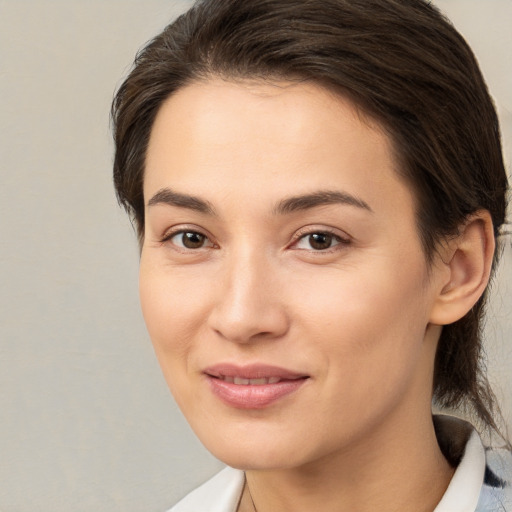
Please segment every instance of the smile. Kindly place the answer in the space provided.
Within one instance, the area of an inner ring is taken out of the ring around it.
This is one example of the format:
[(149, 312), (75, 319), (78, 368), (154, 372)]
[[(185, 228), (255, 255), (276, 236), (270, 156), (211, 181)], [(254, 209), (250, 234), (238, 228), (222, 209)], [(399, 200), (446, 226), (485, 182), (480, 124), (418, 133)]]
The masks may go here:
[(207, 369), (203, 372), (213, 394), (228, 406), (241, 409), (262, 409), (299, 390), (308, 380), (310, 376), (273, 366), (263, 365), (239, 366), (228, 364), (221, 364)]
[(278, 377), (260, 378), (251, 379), (240, 377), (225, 376), (221, 376), (217, 377), (225, 382), (232, 383), (236, 385), (257, 385), (276, 384), (282, 380)]

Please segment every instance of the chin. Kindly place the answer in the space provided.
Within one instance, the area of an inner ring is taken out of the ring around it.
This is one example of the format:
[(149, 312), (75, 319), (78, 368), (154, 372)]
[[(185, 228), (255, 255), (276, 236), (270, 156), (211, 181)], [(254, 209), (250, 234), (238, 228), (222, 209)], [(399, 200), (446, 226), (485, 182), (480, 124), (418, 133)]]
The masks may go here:
[(267, 452), (260, 449), (247, 451), (243, 450), (239, 450), (235, 449), (214, 451), (210, 450), (213, 455), (227, 465), (234, 468), (242, 470), (275, 470), (288, 469), (292, 467), (296, 467), (302, 465), (301, 461), (291, 459), (284, 454)]
[(293, 437), (288, 435), (284, 437), (280, 434), (274, 433), (252, 433), (248, 430), (243, 434), (238, 434), (231, 432), (217, 432), (212, 435), (211, 431), (203, 436), (199, 433), (199, 438), (210, 453), (227, 465), (237, 469), (246, 470), (275, 470), (301, 466), (307, 462), (307, 450), (303, 443), (298, 443)]

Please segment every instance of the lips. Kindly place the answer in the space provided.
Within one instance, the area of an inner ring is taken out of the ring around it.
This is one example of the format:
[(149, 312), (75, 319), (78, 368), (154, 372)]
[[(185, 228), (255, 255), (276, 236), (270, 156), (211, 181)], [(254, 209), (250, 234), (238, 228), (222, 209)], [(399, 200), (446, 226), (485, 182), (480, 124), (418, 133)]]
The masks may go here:
[(204, 373), (210, 386), (211, 391), (226, 404), (232, 407), (244, 409), (262, 409), (300, 389), (308, 379), (308, 375), (297, 373), (280, 367), (257, 364), (245, 366), (240, 366), (229, 364), (221, 364), (205, 369)]
[(225, 382), (233, 383), (237, 385), (256, 385), (275, 384), (281, 381), (280, 377), (259, 378), (249, 379), (249, 378), (226, 376), (221, 376), (217, 378), (219, 378)]

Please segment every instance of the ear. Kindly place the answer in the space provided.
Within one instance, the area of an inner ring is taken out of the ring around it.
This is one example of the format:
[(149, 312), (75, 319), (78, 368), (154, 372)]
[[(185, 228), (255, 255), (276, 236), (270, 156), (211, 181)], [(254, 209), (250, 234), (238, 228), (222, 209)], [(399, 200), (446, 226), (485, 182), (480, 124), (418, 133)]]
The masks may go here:
[(440, 325), (450, 324), (462, 318), (474, 305), (483, 293), (489, 281), (495, 247), (495, 242), (492, 219), (488, 211), (482, 210), (470, 216), (461, 228), (458, 236), (448, 240), (441, 250), (434, 271), (439, 279), (438, 292), (431, 312), (430, 323)]

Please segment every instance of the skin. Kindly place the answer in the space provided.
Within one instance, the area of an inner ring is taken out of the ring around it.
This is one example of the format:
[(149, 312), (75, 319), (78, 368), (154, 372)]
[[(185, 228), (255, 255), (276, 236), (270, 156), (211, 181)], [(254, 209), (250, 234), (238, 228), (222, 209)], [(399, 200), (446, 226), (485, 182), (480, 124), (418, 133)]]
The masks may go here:
[[(418, 235), (413, 194), (397, 174), (390, 140), (380, 127), (360, 114), (350, 102), (313, 84), (233, 83), (214, 79), (177, 90), (162, 106), (154, 123), (148, 148), (144, 184), (146, 219), (140, 266), (140, 294), (143, 313), (160, 365), (173, 395), (196, 434), (213, 454), (231, 466), (244, 469), (258, 512), (317, 510), (320, 501), (324, 511), (409, 510), (433, 510), (445, 491), (453, 471), (438, 449), (431, 418), (431, 393), (434, 355), (442, 324), (462, 316), (486, 284), (485, 268), (477, 286), (465, 251), (449, 245), (428, 269)], [(310, 376), (299, 390), (259, 410), (228, 406), (213, 394), (205, 378), (204, 368), (220, 362), (273, 364)], [(340, 193), (343, 201), (276, 212), (285, 200), (322, 191)], [(470, 241), (486, 239), (480, 235), (489, 232), (485, 219), (477, 218), (468, 230)], [(331, 235), (320, 249), (311, 245), (311, 233)], [(182, 231), (194, 233), (197, 248), (184, 247)], [(245, 491), (239, 510), (253, 510)], [(464, 284), (473, 294), (459, 292)], [(493, 254), (486, 244), (484, 254)]]

